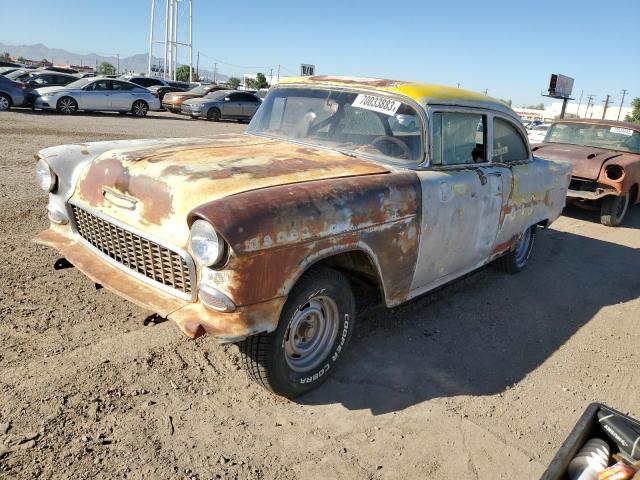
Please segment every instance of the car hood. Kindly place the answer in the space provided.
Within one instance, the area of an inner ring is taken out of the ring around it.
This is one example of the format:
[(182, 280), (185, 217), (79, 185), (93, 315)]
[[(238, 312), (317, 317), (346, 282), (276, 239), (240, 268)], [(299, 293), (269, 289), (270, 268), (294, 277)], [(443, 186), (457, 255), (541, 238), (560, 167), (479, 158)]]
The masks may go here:
[(33, 90), (33, 91), (37, 92), (40, 96), (56, 92), (67, 90), (65, 86), (51, 86), (49, 87), (42, 87), (34, 89)]
[(612, 158), (620, 156), (620, 152), (600, 148), (556, 143), (541, 143), (535, 150), (535, 155), (544, 159), (555, 161), (563, 161), (571, 163), (573, 167), (572, 176), (587, 179), (596, 180), (599, 176), (603, 163)]
[(201, 204), (246, 191), (309, 181), (389, 172), (388, 168), (371, 161), (349, 157), (336, 152), (248, 135), (220, 135), (207, 138), (158, 140), (152, 144), (147, 141), (118, 142), (117, 147), (99, 154), (80, 174), (72, 200), (78, 207), (88, 207), (177, 246), (186, 247), (189, 237), (187, 214)]
[(199, 94), (195, 94), (188, 92), (168, 92), (165, 97), (167, 100), (171, 101), (175, 99), (175, 100), (182, 101), (195, 98), (200, 98), (204, 95)]
[(183, 102), (183, 104), (188, 105), (202, 105), (208, 103), (214, 103), (217, 101), (215, 100), (209, 99), (202, 97), (199, 97), (195, 98), (191, 98)]

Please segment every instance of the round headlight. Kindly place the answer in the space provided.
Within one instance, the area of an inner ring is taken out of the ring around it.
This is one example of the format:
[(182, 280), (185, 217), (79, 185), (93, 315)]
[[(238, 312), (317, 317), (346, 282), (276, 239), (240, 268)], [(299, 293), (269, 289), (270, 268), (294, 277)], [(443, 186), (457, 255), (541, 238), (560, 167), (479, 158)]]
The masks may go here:
[(190, 242), (191, 250), (198, 261), (202, 264), (208, 266), (217, 264), (222, 258), (224, 254), (224, 242), (209, 223), (203, 220), (197, 220), (191, 225), (190, 236)]
[(36, 165), (36, 178), (38, 183), (42, 189), (46, 191), (51, 192), (55, 189), (57, 181), (56, 175), (52, 171), (47, 163), (43, 160), (39, 159)]
[(613, 164), (615, 165), (608, 165), (605, 169), (605, 173), (608, 178), (613, 181), (621, 181), (624, 176), (624, 170), (621, 166)]

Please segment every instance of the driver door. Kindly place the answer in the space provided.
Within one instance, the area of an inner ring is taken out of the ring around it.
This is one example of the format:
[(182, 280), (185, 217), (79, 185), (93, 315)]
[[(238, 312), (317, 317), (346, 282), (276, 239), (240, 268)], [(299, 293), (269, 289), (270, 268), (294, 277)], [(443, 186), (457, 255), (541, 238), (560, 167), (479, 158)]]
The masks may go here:
[(85, 87), (82, 93), (79, 97), (79, 108), (89, 110), (107, 110), (111, 109), (111, 88), (109, 80), (99, 80), (93, 82)]
[(428, 168), (417, 172), (422, 188), (422, 207), (421, 234), (417, 265), (411, 290), (426, 291), (477, 268), (490, 257), (495, 245), (503, 202), (504, 184), (511, 181), (508, 168), (492, 165), (487, 159), (487, 116), (480, 110), (435, 112), (430, 120), (432, 128), (431, 164)]

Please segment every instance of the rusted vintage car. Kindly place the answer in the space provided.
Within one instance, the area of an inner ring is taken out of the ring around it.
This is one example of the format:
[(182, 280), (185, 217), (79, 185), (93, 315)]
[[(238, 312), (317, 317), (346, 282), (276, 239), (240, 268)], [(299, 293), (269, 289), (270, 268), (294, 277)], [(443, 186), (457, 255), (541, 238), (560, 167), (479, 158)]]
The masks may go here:
[(640, 125), (627, 122), (587, 119), (589, 120), (563, 120), (555, 122), (550, 128), (543, 143), (532, 147), (536, 155), (546, 159), (569, 162), (573, 167), (572, 179), (568, 190), (568, 200), (573, 204), (584, 207), (599, 210), (601, 223), (608, 226), (617, 226), (622, 222), (629, 208), (640, 202)]
[(352, 336), (356, 320), (353, 281), (377, 286), (387, 307), (394, 307), (499, 258), (508, 272), (517, 272), (527, 264), (538, 226), (547, 226), (561, 214), (570, 177), (570, 166), (533, 158), (522, 123), (508, 106), (488, 97), (454, 88), (387, 80), (334, 77), (313, 77), (283, 81), (268, 94), (245, 134), (198, 138), (100, 142), (47, 148), (38, 153), (37, 177), (49, 195), (48, 214), (52, 225), (34, 239), (61, 252), (58, 268), (73, 265), (102, 286), (171, 320), (190, 338), (207, 332), (221, 342), (239, 342), (242, 359), (250, 377), (277, 393), (291, 398), (317, 386), (335, 370)]

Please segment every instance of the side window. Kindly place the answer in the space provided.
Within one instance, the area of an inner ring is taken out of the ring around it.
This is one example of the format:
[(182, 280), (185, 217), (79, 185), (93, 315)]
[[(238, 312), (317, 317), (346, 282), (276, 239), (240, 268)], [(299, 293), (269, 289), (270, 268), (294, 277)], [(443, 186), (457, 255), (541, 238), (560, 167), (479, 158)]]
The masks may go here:
[(91, 84), (87, 89), (87, 90), (94, 91), (102, 91), (109, 90), (109, 83), (111, 82), (104, 80), (100, 81), (97, 81)]
[(492, 161), (498, 163), (504, 163), (527, 160), (529, 156), (525, 141), (516, 128), (508, 121), (498, 118), (494, 118), (493, 127), (493, 144)]
[(486, 162), (485, 146), (486, 142), (486, 116), (473, 113), (443, 112), (434, 114), (431, 121), (433, 136), (431, 150), (431, 162), (435, 165), (460, 165)]
[(227, 96), (228, 100), (234, 102), (243, 101), (243, 97), (242, 94), (234, 93), (231, 94)]
[(128, 91), (133, 89), (134, 85), (122, 82), (114, 81), (111, 82), (112, 86), (112, 90), (123, 91)]

